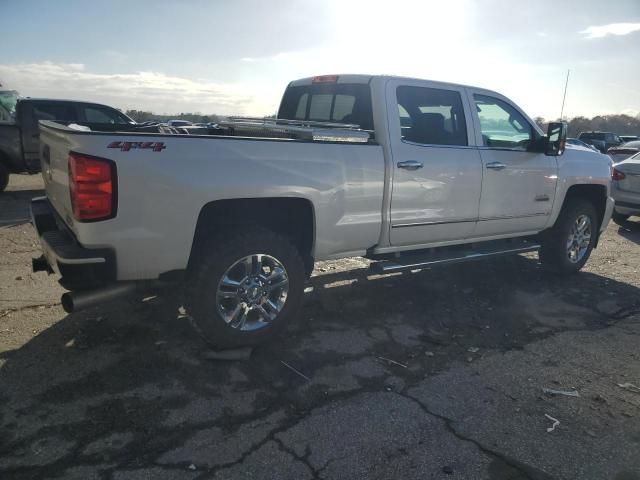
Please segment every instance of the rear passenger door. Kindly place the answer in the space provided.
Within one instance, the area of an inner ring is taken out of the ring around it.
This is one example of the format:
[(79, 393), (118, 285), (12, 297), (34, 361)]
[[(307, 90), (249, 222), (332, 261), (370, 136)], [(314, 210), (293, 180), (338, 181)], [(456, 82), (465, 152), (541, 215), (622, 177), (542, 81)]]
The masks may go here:
[(461, 240), (472, 233), (478, 217), (478, 208), (481, 191), (482, 165), (478, 150), (473, 145), (473, 128), (468, 101), (463, 88), (427, 82), (392, 79), (387, 84), (387, 104), (391, 152), (393, 161), (390, 224), (390, 241), (393, 246), (410, 245), (414, 246)]

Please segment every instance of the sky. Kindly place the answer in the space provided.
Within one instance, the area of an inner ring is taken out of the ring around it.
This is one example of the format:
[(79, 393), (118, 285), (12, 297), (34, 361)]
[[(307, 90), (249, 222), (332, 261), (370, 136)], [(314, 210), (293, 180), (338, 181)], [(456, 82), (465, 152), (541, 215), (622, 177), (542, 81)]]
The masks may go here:
[(320, 74), (355, 73), (399, 75), (473, 85), (499, 91), (520, 105), (531, 117), (559, 118), (567, 69), (570, 74), (564, 113), (568, 116), (626, 113), (635, 115), (640, 112), (640, 0), (538, 0), (531, 2), (508, 0), (316, 0), (114, 0), (106, 1), (54, 0), (0, 0), (0, 83), (4, 89), (16, 89), (24, 96), (42, 96), (102, 102), (124, 110), (134, 109), (165, 113), (190, 112), (249, 115), (274, 114), (289, 80)]

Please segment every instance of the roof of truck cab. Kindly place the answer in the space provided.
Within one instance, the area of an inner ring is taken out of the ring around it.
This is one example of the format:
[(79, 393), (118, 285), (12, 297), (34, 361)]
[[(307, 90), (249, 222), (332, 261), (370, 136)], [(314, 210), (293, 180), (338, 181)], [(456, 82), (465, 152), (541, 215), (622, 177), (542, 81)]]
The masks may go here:
[(83, 100), (61, 99), (57, 98), (35, 97), (19, 97), (18, 102), (30, 101), (49, 102), (60, 102), (82, 104), (86, 104), (102, 106), (110, 108), (115, 109), (114, 107), (96, 102)]
[(336, 84), (366, 84), (376, 78), (393, 80), (416, 81), (425, 81), (439, 86), (446, 87), (472, 88), (476, 90), (481, 90), (489, 93), (501, 95), (497, 92), (484, 88), (475, 86), (435, 80), (413, 77), (386, 75), (354, 74), (333, 74), (329, 75), (321, 75), (310, 77), (301, 78), (290, 82), (289, 86), (301, 86), (314, 84), (313, 80), (319, 77), (337, 77)]

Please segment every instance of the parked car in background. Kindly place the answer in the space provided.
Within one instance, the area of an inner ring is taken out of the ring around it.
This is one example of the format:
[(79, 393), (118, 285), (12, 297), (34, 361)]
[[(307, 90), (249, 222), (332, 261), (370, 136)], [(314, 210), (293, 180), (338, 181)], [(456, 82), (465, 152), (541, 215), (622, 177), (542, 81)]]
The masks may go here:
[(549, 123), (546, 135), (514, 102), (496, 92), (468, 86), (399, 77), (356, 75), (328, 75), (294, 81), (287, 87), (276, 119), (228, 119), (211, 135), (81, 132), (54, 122), (41, 122), (42, 153), (53, 175), (43, 175), (47, 198), (34, 199), (31, 211), (45, 257), (34, 259), (34, 270), (55, 270), (68, 290), (61, 301), (66, 312), (170, 282), (187, 286), (186, 308), (199, 332), (218, 348), (262, 342), (297, 317), (307, 279), (316, 261), (359, 256), (370, 258), (376, 273), (399, 272), (502, 255), (539, 251), (542, 264), (551, 271), (567, 274), (580, 271), (609, 221), (615, 202), (610, 196), (611, 173), (609, 156), (582, 148), (565, 148), (566, 123)]
[(620, 136), (620, 138), (624, 143), (632, 141), (640, 140), (640, 137), (635, 135), (623, 135), (625, 136)]
[(610, 132), (604, 132), (592, 131), (590, 132), (583, 132), (579, 134), (578, 139), (597, 148), (601, 153), (606, 153), (609, 148), (622, 144), (623, 142), (618, 135)]
[(582, 141), (575, 138), (567, 138), (566, 143), (569, 145), (580, 146), (578, 147), (586, 148), (593, 151), (598, 151), (598, 149), (592, 145), (586, 143)]
[(631, 141), (615, 147), (611, 147), (606, 153), (613, 159), (614, 163), (619, 162), (636, 154), (640, 151), (640, 139), (635, 141)]
[(40, 163), (39, 120), (49, 120), (58, 121), (68, 124), (75, 123), (97, 128), (102, 131), (121, 130), (130, 125), (136, 125), (133, 120), (114, 108), (104, 105), (79, 101), (36, 98), (19, 98), (16, 103), (11, 118), (7, 121), (0, 122), (0, 193), (7, 187), (10, 173), (34, 173), (40, 170)]
[(640, 153), (637, 153), (633, 156), (613, 165), (612, 176), (612, 196), (614, 197), (615, 203), (613, 218), (616, 223), (620, 223), (625, 221), (632, 215), (640, 216)]
[(167, 125), (171, 127), (184, 127), (193, 125), (193, 123), (189, 121), (185, 120), (183, 120), (173, 119), (166, 122)]

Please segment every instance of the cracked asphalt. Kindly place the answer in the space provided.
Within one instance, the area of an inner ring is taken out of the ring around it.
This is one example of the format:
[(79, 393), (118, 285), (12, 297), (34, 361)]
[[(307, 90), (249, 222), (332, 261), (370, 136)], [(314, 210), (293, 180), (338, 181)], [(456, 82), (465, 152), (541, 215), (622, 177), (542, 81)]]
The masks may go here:
[[(640, 218), (622, 227), (611, 224), (583, 272), (569, 278), (557, 278), (541, 272), (535, 254), (405, 274), (369, 275), (365, 259), (318, 263), (307, 290), (304, 309), (297, 321), (275, 342), (256, 348), (248, 360), (220, 361), (207, 359), (208, 349), (192, 331), (174, 299), (157, 297), (143, 302), (123, 301), (67, 316), (58, 303), (62, 291), (54, 276), (29, 271), (31, 258), (40, 254), (37, 240), (28, 220), (28, 199), (42, 194), (40, 177), (13, 176), (8, 192), (0, 196), (0, 479), (352, 479), (588, 479), (639, 480), (640, 472)], [(544, 393), (543, 388), (572, 393), (568, 395)]]

